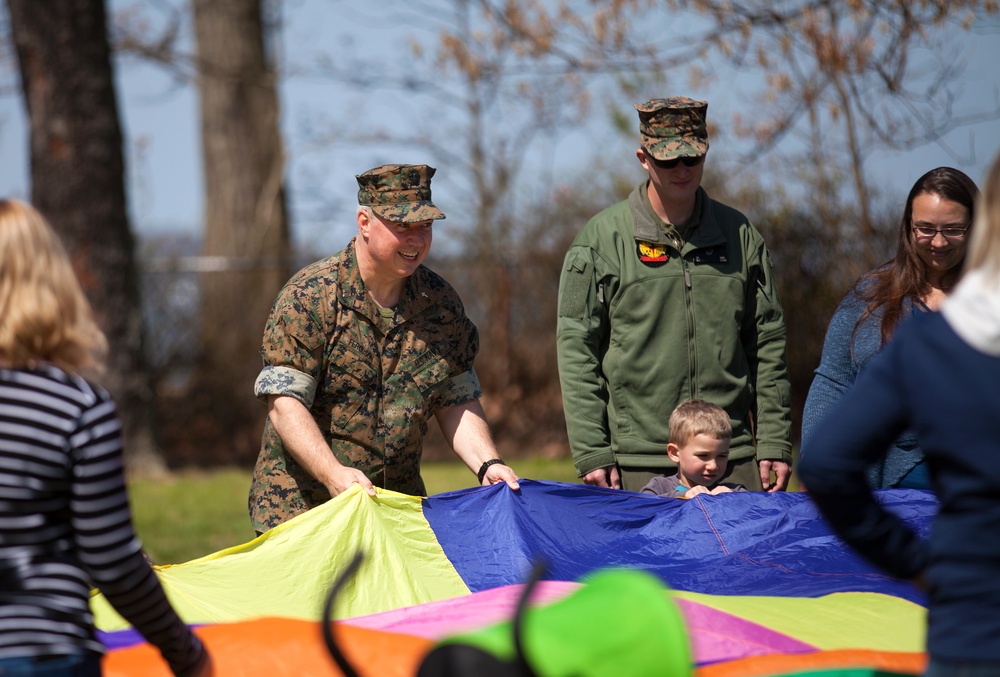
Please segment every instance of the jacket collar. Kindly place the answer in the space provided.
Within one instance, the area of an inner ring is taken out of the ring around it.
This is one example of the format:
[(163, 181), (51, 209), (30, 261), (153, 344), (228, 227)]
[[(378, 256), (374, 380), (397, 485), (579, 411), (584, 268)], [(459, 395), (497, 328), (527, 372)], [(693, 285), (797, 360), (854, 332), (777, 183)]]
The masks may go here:
[[(693, 215), (687, 226), (687, 243), (683, 241), (674, 225), (666, 223), (655, 213), (649, 200), (647, 190), (647, 182), (643, 182), (632, 191), (628, 200), (634, 223), (634, 238), (638, 241), (670, 245), (684, 252), (696, 249), (724, 244), (726, 241), (715, 219), (711, 201), (704, 188), (698, 187)], [(682, 247), (677, 247), (677, 242), (681, 243)]]

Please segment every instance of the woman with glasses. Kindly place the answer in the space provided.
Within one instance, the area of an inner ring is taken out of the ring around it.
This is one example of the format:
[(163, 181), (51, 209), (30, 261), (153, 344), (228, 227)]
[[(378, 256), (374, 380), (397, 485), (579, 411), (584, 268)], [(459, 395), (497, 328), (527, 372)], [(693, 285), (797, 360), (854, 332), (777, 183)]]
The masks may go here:
[[(928, 602), (926, 647), (929, 659), (925, 677), (995, 677), (1000, 674), (1000, 538), (1000, 449), (997, 426), (1000, 416), (1000, 157), (988, 172), (962, 277), (936, 313), (922, 313), (901, 323), (890, 344), (870, 362), (856, 384), (820, 423), (811, 439), (804, 444), (805, 454), (798, 471), (819, 508), (837, 534), (869, 560), (897, 578), (912, 580), (926, 589)], [(939, 509), (929, 533), (918, 534), (874, 496), (864, 483), (864, 468), (885, 454), (896, 435), (908, 428), (916, 431), (929, 462)]]
[[(802, 425), (802, 447), (807, 453), (810, 439), (821, 420), (852, 385), (871, 358), (889, 341), (901, 320), (916, 313), (936, 311), (959, 279), (974, 216), (978, 187), (965, 173), (949, 167), (940, 167), (924, 174), (910, 190), (901, 220), (895, 259), (861, 277), (841, 302), (828, 327), (821, 359), (807, 397)], [(924, 457), (914, 431), (906, 431), (897, 439), (887, 455), (868, 469), (868, 482), (874, 488), (931, 488)]]

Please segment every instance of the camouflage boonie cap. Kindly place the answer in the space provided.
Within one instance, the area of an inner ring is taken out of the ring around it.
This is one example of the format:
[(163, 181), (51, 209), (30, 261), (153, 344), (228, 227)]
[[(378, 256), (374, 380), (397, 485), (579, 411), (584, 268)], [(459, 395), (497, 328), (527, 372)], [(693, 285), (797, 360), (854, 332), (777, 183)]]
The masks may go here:
[(430, 181), (436, 170), (426, 165), (412, 165), (390, 164), (377, 167), (356, 176), (359, 185), (358, 204), (370, 206), (375, 213), (385, 220), (398, 223), (410, 223), (445, 218), (445, 216), (431, 201)]
[(680, 157), (694, 157), (706, 154), (708, 148), (706, 118), (707, 102), (694, 100), (683, 96), (664, 99), (653, 99), (642, 104), (635, 104), (640, 120), (640, 133), (641, 147), (656, 160), (669, 160)]

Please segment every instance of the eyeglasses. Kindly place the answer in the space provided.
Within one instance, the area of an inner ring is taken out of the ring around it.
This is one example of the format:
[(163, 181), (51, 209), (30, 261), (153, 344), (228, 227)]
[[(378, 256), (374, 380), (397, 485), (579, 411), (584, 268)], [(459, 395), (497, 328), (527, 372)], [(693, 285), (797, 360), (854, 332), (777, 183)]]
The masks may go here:
[(667, 160), (659, 160), (647, 154), (647, 156), (655, 166), (661, 169), (674, 169), (681, 163), (690, 168), (700, 165), (705, 159), (704, 155), (692, 157), (680, 157)]
[(969, 224), (962, 225), (952, 224), (947, 224), (940, 228), (932, 225), (924, 224), (913, 224), (912, 229), (916, 234), (917, 238), (923, 240), (932, 240), (939, 232), (946, 240), (959, 240), (964, 238), (969, 227)]

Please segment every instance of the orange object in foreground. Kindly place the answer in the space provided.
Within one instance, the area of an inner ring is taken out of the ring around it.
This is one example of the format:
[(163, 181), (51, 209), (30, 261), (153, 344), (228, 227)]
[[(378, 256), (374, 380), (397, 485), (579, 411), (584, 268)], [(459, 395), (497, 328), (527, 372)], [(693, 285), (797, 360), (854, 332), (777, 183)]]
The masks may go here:
[[(231, 624), (221, 624), (196, 628), (195, 632), (202, 639), (212, 656), (217, 677), (341, 677), (341, 673), (330, 656), (322, 637), (322, 627), (318, 622), (272, 617), (258, 619)], [(348, 658), (365, 674), (387, 677), (410, 677), (416, 673), (422, 660), (432, 647), (433, 641), (412, 636), (337, 624), (334, 632)], [(136, 646), (109, 652), (103, 662), (104, 677), (172, 677), (171, 672), (156, 649), (144, 643)]]

